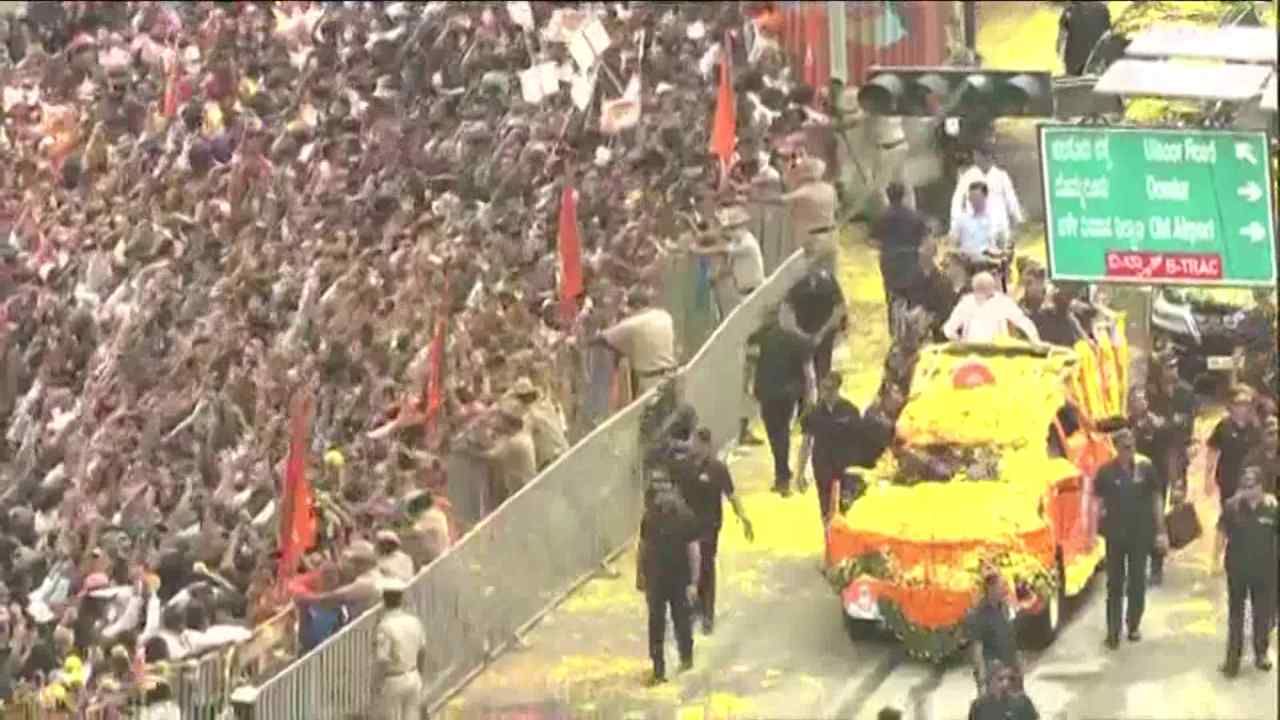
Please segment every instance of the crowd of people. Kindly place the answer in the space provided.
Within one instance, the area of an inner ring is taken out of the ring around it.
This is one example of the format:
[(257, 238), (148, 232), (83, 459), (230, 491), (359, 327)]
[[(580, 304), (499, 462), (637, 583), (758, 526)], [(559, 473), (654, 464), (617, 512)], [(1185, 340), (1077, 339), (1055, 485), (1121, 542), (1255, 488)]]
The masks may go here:
[[(218, 3), (38, 2), (0, 20), (4, 163), (0, 170), (0, 338), (3, 494), (0, 500), (0, 564), (5, 594), (0, 699), (33, 687), (50, 708), (145, 681), (163, 695), (165, 683), (142, 677), (141, 664), (179, 660), (244, 639), (252, 626), (297, 599), (307, 647), (377, 600), (377, 577), (412, 575), (446, 546), (443, 453), (462, 448), (492, 465), (500, 502), (566, 449), (584, 384), (583, 350), (593, 338), (630, 359), (640, 388), (674, 368), (675, 348), (655, 367), (643, 367), (645, 330), (624, 324), (651, 304), (665, 261), (694, 235), (723, 228), (730, 242), (701, 248), (745, 294), (763, 278), (732, 229), (742, 224), (714, 195), (721, 164), (706, 148), (724, 48), (738, 99), (735, 189), (751, 179), (777, 177), (768, 142), (814, 122), (815, 91), (788, 80), (766, 16), (746, 17), (740, 4), (616, 3), (587, 13), (576, 3)], [(294, 396), (314, 396), (307, 475), (316, 489), (321, 539), (281, 592), (275, 526)], [(582, 242), (583, 288), (564, 314), (556, 230), (570, 189)], [(597, 20), (610, 41), (584, 62), (578, 43)], [(615, 123), (610, 98), (637, 98), (638, 118)]]

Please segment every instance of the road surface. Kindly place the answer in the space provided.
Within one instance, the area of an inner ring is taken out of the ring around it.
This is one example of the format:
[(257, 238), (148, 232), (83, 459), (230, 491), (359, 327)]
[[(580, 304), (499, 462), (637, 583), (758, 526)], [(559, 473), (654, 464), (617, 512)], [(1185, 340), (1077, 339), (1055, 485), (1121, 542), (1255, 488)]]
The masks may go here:
[[(906, 658), (892, 640), (852, 642), (843, 631), (837, 599), (819, 571), (822, 548), (815, 491), (784, 500), (766, 491), (771, 480), (766, 450), (760, 448), (732, 455), (732, 470), (758, 534), (754, 544), (745, 543), (738, 521), (729, 516), (721, 538), (719, 620), (713, 637), (696, 636), (695, 670), (655, 690), (643, 687), (649, 673), (643, 599), (634, 589), (634, 551), (628, 551), (619, 562), (621, 578), (591, 580), (528, 634), (529, 648), (504, 655), (462, 693), (443, 713), (448, 718), (515, 718), (870, 718), (886, 704), (902, 708), (915, 720), (964, 718), (974, 693), (969, 669), (960, 662), (939, 668)], [(1166, 585), (1151, 592), (1143, 641), (1109, 653), (1101, 646), (1104, 634), (1103, 584), (1100, 574), (1082, 596), (1056, 643), (1043, 653), (1028, 656), (1027, 690), (1045, 718), (1272, 719), (1277, 717), (1277, 677), (1250, 670), (1231, 683), (1216, 673), (1225, 648), (1225, 584), (1209, 572), (1208, 548), (1203, 541), (1177, 554), (1167, 572)], [(858, 332), (837, 354), (837, 363), (846, 373), (846, 394), (862, 407), (877, 386), (886, 345), (878, 270), (872, 253), (859, 242), (845, 246), (841, 274)], [(1201, 516), (1208, 527), (1212, 503), (1204, 503)]]

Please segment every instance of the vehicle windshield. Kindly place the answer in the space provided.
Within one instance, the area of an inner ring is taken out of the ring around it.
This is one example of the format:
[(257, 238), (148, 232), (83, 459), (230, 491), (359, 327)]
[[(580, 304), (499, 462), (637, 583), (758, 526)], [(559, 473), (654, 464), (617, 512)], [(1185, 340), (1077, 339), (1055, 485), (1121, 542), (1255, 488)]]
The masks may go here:
[(1194, 308), (1211, 308), (1246, 309), (1253, 306), (1254, 302), (1251, 290), (1243, 288), (1170, 287), (1165, 287), (1162, 292), (1170, 303), (1181, 305), (1190, 305)]

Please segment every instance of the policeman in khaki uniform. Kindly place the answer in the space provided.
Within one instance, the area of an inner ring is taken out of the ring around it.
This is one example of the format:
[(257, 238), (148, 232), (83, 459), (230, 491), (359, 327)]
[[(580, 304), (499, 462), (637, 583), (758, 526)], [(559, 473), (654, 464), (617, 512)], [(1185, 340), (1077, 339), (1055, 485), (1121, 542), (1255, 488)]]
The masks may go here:
[(1246, 597), (1252, 606), (1252, 637), (1255, 665), (1258, 670), (1268, 672), (1273, 667), (1267, 653), (1275, 609), (1277, 572), (1277, 528), (1280, 521), (1280, 507), (1275, 498), (1263, 491), (1261, 473), (1257, 467), (1249, 467), (1243, 472), (1238, 493), (1226, 502), (1218, 527), (1220, 539), (1219, 547), (1225, 546), (1225, 560), (1228, 590), (1228, 643), (1226, 660), (1220, 670), (1229, 678), (1238, 675), (1243, 648)]
[(380, 720), (420, 720), (423, 683), (421, 672), (425, 662), (425, 631), (420, 620), (404, 608), (403, 602), (407, 584), (398, 579), (384, 579), (379, 586), (382, 592), (384, 611), (375, 631), (375, 646), (377, 696), (380, 700)]
[(541, 394), (528, 377), (519, 377), (509, 392), (525, 410), (524, 422), (532, 437), (538, 471), (544, 469), (567, 451), (569, 447), (563, 423), (554, 408), (541, 398)]

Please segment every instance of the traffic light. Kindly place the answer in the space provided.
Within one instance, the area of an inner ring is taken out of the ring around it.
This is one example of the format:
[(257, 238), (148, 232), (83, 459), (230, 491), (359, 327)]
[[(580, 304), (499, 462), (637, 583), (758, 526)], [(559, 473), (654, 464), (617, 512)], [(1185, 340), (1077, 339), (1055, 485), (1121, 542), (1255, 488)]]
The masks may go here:
[(1051, 117), (1055, 113), (1050, 73), (1031, 71), (1002, 71), (949, 67), (872, 67), (857, 99), (862, 109), (870, 114), (908, 116), (983, 116), (990, 117), (1035, 116)]

